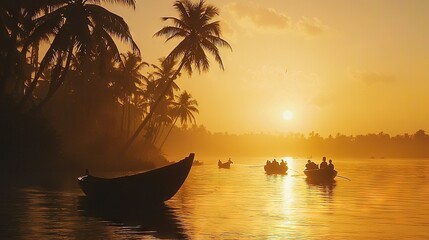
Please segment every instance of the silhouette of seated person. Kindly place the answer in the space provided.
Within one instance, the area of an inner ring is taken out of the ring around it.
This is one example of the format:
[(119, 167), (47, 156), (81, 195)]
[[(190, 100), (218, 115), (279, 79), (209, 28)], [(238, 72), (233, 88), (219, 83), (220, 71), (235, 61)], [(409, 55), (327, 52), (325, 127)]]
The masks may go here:
[(281, 168), (282, 167), (286, 167), (287, 163), (282, 159), (280, 163)]
[(306, 165), (306, 170), (309, 170), (318, 169), (318, 165), (312, 161), (310, 160), (309, 159)]
[(329, 160), (329, 165), (328, 163), (327, 169), (332, 171), (333, 169), (334, 171), (334, 163), (333, 165), (332, 160)]
[(272, 162), (274, 167), (280, 166), (279, 165), (279, 164), (276, 160), (275, 158), (273, 161), (274, 162)]
[(306, 166), (305, 164), (306, 170), (311, 170), (313, 166), (310, 159), (309, 161), (308, 159)]
[(312, 161), (311, 163), (313, 167), (312, 169), (318, 169), (319, 168), (317, 164), (316, 163)]
[(323, 156), (322, 161), (320, 165), (320, 169), (325, 169), (328, 165), (328, 163), (326, 161), (326, 157), (324, 157)]

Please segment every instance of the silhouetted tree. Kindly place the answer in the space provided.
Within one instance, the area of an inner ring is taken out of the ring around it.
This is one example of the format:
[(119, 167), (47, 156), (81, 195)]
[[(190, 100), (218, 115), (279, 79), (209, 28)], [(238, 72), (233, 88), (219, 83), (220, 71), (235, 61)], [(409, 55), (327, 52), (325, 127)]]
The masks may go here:
[[(155, 96), (159, 96), (165, 88), (169, 88), (166, 92), (166, 96), (170, 98), (174, 98), (174, 91), (179, 91), (180, 87), (174, 82), (168, 86), (168, 82), (174, 75), (177, 70), (178, 69), (174, 69), (174, 67), (177, 63), (178, 62), (174, 60), (172, 61), (166, 61), (165, 58), (160, 58), (159, 60), (161, 64), (162, 65), (158, 66), (154, 64), (150, 65), (155, 69), (151, 73), (154, 78), (154, 80), (156, 83), (156, 88), (157, 92), (155, 92)], [(178, 77), (180, 76), (180, 72), (177, 76)]]
[[(34, 28), (24, 46), (24, 50), (31, 44), (40, 41), (49, 37), (54, 38), (41, 62), (39, 68), (20, 102), (20, 107), (24, 107), (29, 98), (31, 98), (38, 81), (44, 69), (50, 65), (55, 63), (49, 89), (46, 99), (49, 100), (62, 84), (69, 69), (73, 54), (80, 55), (90, 54), (94, 49), (102, 47), (107, 50), (115, 52), (112, 56), (120, 61), (118, 49), (112, 37), (116, 37), (125, 42), (129, 43), (135, 52), (139, 54), (139, 50), (132, 37), (127, 24), (121, 17), (96, 4), (91, 4), (87, 2), (101, 3), (103, 0), (96, 0), (89, 1), (83, 0), (74, 0), (70, 1), (58, 1), (63, 3), (47, 14), (42, 16), (35, 20)], [(117, 0), (116, 3), (121, 3), (135, 7), (135, 0)], [(110, 0), (104, 0), (103, 2), (113, 2)], [(102, 52), (99, 48), (96, 53)], [(41, 104), (47, 102), (42, 100)]]
[(136, 95), (141, 93), (141, 86), (143, 85), (143, 81), (145, 77), (141, 72), (142, 68), (149, 65), (148, 63), (142, 61), (140, 57), (134, 53), (130, 52), (126, 54), (121, 54), (123, 64), (120, 64), (118, 69), (120, 76), (121, 74), (120, 80), (116, 81), (114, 87), (119, 91), (118, 95), (122, 105), (121, 134), (124, 128), (125, 116), (127, 116), (127, 138), (130, 131), (131, 119), (132, 121), (131, 112), (132, 105), (136, 104), (135, 100)]
[(174, 120), (171, 126), (159, 148), (161, 149), (163, 146), (168, 137), (176, 123), (177, 120), (180, 119), (182, 125), (186, 124), (188, 122), (192, 123), (196, 123), (193, 113), (199, 113), (199, 110), (197, 109), (198, 103), (188, 92), (184, 91), (184, 92), (177, 96), (177, 102), (173, 102), (172, 104), (173, 106), (172, 111), (174, 119)]
[(200, 72), (209, 70), (209, 62), (206, 51), (212, 54), (219, 65), (223, 70), (223, 63), (219, 53), (218, 47), (220, 46), (232, 49), (228, 42), (227, 42), (220, 37), (221, 33), (220, 26), (218, 21), (212, 21), (215, 16), (219, 15), (218, 9), (211, 5), (206, 4), (204, 0), (200, 0), (197, 4), (187, 0), (175, 1), (174, 8), (179, 12), (179, 17), (167, 17), (161, 18), (165, 21), (170, 19), (174, 25), (164, 27), (153, 36), (167, 36), (167, 41), (181, 37), (181, 41), (166, 58), (166, 61), (173, 61), (181, 58), (179, 66), (173, 76), (168, 81), (164, 90), (153, 104), (149, 113), (126, 144), (124, 148), (125, 152), (148, 122), (158, 104), (169, 89), (171, 85), (183, 68), (191, 75), (194, 67)]

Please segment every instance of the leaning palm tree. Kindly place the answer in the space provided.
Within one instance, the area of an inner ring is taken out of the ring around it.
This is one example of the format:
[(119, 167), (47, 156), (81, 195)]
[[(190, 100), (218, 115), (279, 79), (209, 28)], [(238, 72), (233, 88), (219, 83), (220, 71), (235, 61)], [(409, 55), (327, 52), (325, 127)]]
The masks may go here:
[(225, 47), (232, 49), (228, 42), (222, 39), (219, 21), (213, 21), (213, 18), (219, 15), (218, 9), (211, 5), (206, 4), (204, 0), (201, 0), (197, 3), (193, 3), (189, 0), (175, 1), (174, 8), (179, 12), (179, 17), (162, 17), (163, 21), (171, 20), (174, 25), (165, 26), (153, 36), (163, 36), (167, 37), (167, 41), (178, 38), (182, 39), (180, 42), (166, 58), (166, 61), (172, 61), (180, 59), (180, 64), (175, 73), (168, 81), (164, 90), (153, 104), (149, 113), (126, 144), (123, 151), (127, 150), (148, 122), (157, 106), (183, 68), (191, 75), (195, 67), (199, 72), (204, 71), (208, 71), (210, 66), (206, 51), (213, 55), (220, 68), (224, 69), (223, 63), (219, 53), (218, 47)]
[(177, 96), (177, 102), (173, 102), (173, 109), (172, 109), (174, 120), (171, 126), (164, 139), (159, 148), (161, 149), (163, 146), (168, 137), (171, 132), (177, 121), (178, 120), (180, 119), (182, 125), (186, 124), (188, 122), (195, 123), (196, 121), (194, 115), (194, 113), (199, 113), (198, 106), (198, 102), (194, 99), (192, 97), (188, 92), (184, 91), (184, 92)]

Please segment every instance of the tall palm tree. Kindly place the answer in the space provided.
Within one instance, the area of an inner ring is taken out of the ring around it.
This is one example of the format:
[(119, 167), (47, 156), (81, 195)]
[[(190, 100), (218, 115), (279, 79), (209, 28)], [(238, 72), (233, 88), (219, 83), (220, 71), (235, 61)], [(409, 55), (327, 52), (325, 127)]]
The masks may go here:
[(151, 119), (151, 120), (147, 127), (149, 134), (146, 134), (146, 137), (145, 141), (149, 141), (150, 142), (154, 145), (158, 139), (162, 136), (165, 129), (165, 128), (171, 124), (173, 120), (172, 111), (171, 112), (172, 107), (173, 99), (168, 97), (164, 97), (162, 101), (161, 100), (159, 104)]
[(148, 63), (142, 62), (141, 57), (131, 52), (127, 52), (127, 54), (121, 54), (123, 64), (120, 64), (118, 70), (121, 76), (121, 80), (115, 82), (118, 88), (119, 88), (121, 101), (123, 102), (122, 107), (121, 133), (124, 125), (126, 109), (128, 109), (127, 112), (128, 121), (127, 122), (127, 138), (130, 132), (131, 114), (131, 105), (136, 95), (140, 90), (139, 86), (143, 85), (143, 80), (145, 77), (141, 72), (142, 67), (150, 65)]
[[(36, 20), (34, 29), (31, 34), (24, 47), (25, 50), (31, 43), (38, 42), (47, 37), (54, 38), (40, 64), (39, 68), (20, 103), (22, 107), (30, 97), (44, 68), (51, 64), (56, 63), (58, 70), (57, 79), (52, 79), (52, 90), (48, 96), (51, 96), (61, 85), (70, 66), (70, 61), (73, 54), (80, 55), (84, 55), (89, 54), (96, 47), (101, 47), (114, 52), (113, 57), (120, 60), (119, 51), (112, 37), (115, 37), (130, 44), (132, 49), (139, 55), (139, 50), (132, 37), (127, 24), (121, 17), (96, 4), (102, 2), (110, 2), (121, 3), (135, 7), (135, 0), (71, 0), (61, 1), (65, 3), (61, 5), (48, 14), (42, 16)], [(92, 5), (90, 2), (97, 3)]]
[(22, 0), (18, 1), (14, 0), (2, 0), (0, 3), (0, 54), (3, 62), (0, 68), (0, 94), (12, 95), (16, 98), (19, 94), (19, 85), (23, 80), (18, 78), (22, 76), (22, 68), (24, 65), (26, 50), (21, 49), (23, 43), (28, 37), (30, 31), (33, 25), (35, 15), (41, 11), (47, 5), (47, 0), (34, 1), (28, 0)]
[(177, 96), (177, 102), (172, 102), (173, 106), (172, 113), (173, 111), (174, 120), (166, 136), (161, 144), (159, 148), (161, 149), (163, 146), (168, 137), (171, 132), (177, 121), (178, 120), (180, 119), (182, 125), (186, 124), (187, 122), (196, 123), (195, 116), (194, 118), (194, 113), (199, 113), (198, 106), (198, 102), (194, 99), (192, 97), (188, 92), (184, 91), (184, 92)]
[[(159, 91), (156, 93), (158, 97), (162, 91), (167, 87), (168, 82), (174, 75), (176, 71), (177, 70), (173, 68), (177, 63), (178, 62), (174, 60), (172, 61), (168, 61), (167, 62), (165, 58), (160, 58), (159, 60), (161, 64), (160, 66), (154, 65), (156, 64), (151, 64), (151, 65), (154, 69), (154, 70), (151, 74), (155, 79), (156, 85), (156, 89)], [(170, 84), (169, 88), (166, 93), (167, 97), (174, 98), (174, 91), (179, 91), (180, 87), (174, 82)]]
[(219, 21), (213, 21), (213, 18), (219, 15), (218, 9), (212, 5), (206, 4), (204, 0), (200, 0), (197, 4), (187, 0), (181, 1), (176, 1), (173, 6), (177, 11), (180, 17), (162, 17), (163, 21), (171, 20), (174, 25), (165, 26), (153, 36), (163, 36), (167, 37), (167, 41), (178, 38), (182, 39), (180, 42), (166, 58), (166, 61), (172, 61), (180, 59), (180, 64), (175, 73), (168, 81), (164, 90), (153, 104), (149, 113), (126, 144), (123, 151), (126, 151), (146, 125), (152, 115), (154, 110), (167, 92), (169, 88), (183, 68), (191, 75), (194, 67), (199, 71), (208, 71), (210, 66), (206, 51), (213, 55), (215, 60), (219, 65), (221, 69), (224, 69), (223, 63), (219, 53), (218, 47), (225, 47), (232, 49), (228, 42), (222, 39)]

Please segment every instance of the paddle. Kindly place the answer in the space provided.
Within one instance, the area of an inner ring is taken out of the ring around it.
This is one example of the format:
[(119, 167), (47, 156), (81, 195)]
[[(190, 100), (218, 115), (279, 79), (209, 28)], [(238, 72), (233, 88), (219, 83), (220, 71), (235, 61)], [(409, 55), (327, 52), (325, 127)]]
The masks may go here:
[(296, 172), (297, 173), (301, 173), (293, 169), (289, 168), (288, 169)]
[(336, 176), (342, 178), (343, 178), (350, 181), (352, 180), (348, 178), (343, 176)]

